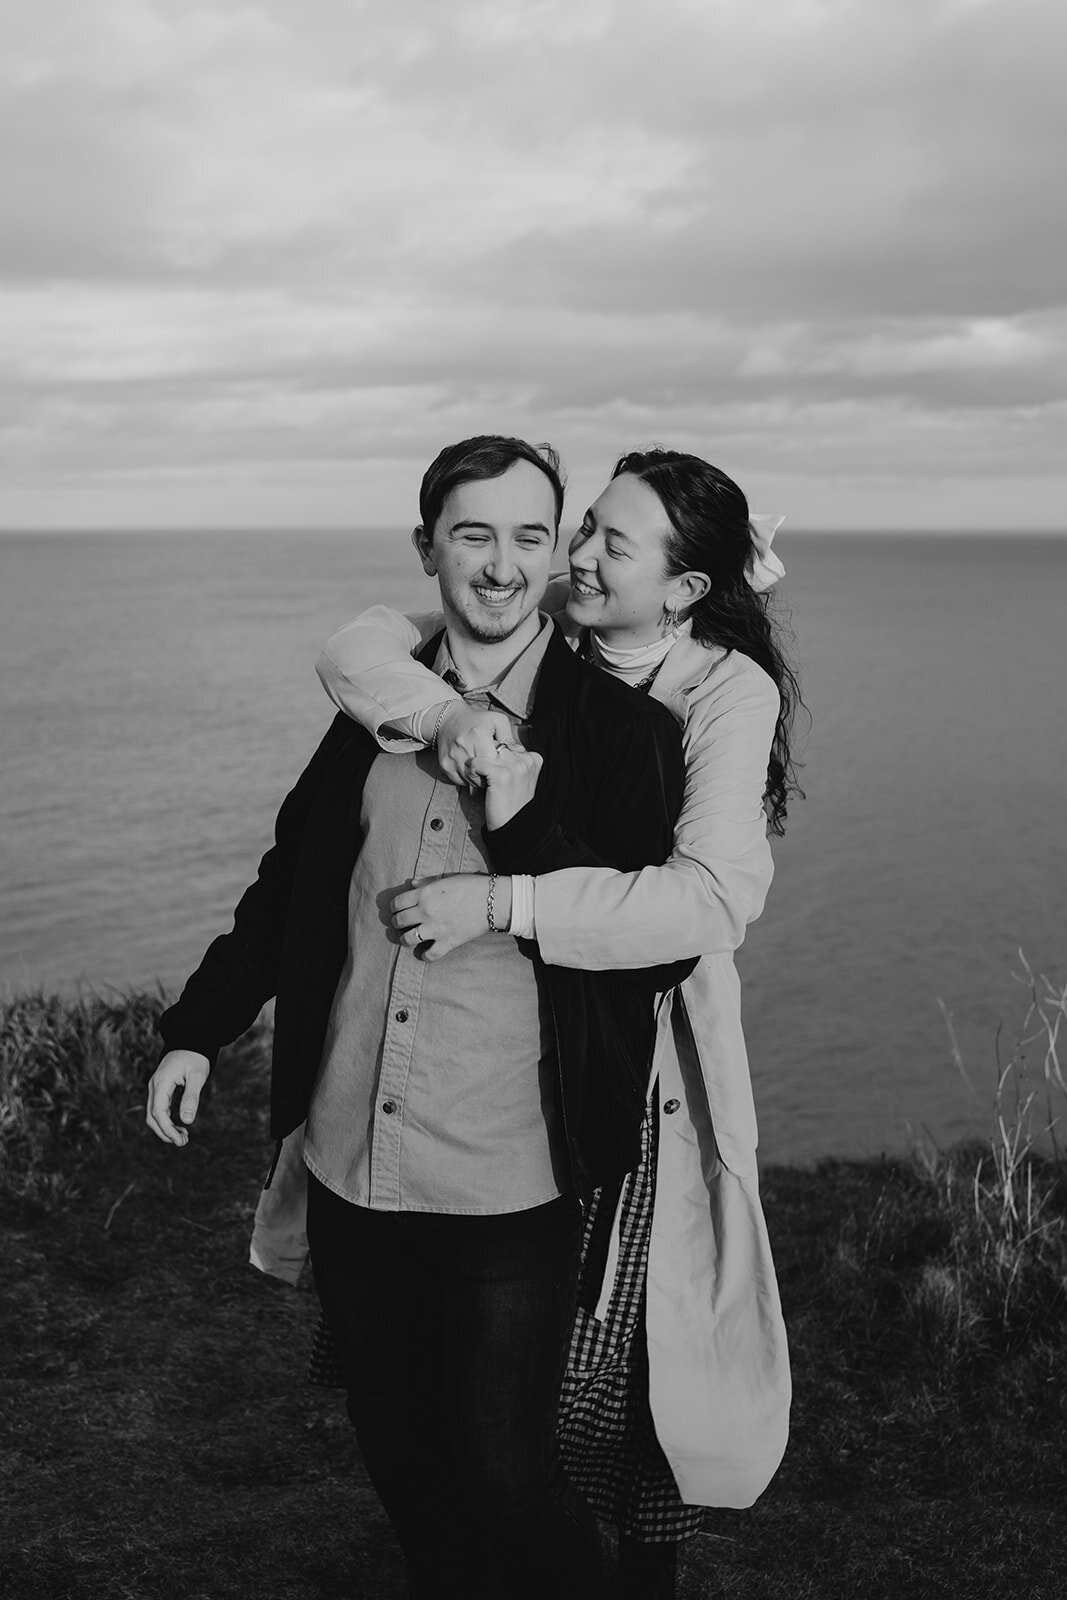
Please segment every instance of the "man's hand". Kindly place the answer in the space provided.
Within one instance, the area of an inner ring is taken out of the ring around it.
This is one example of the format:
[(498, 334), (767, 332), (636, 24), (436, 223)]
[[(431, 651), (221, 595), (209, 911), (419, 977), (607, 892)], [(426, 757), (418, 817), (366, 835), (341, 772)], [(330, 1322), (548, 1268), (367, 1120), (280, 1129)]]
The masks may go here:
[[(157, 1067), (148, 1084), (147, 1124), (161, 1140), (182, 1147), (187, 1144), (189, 1136), (187, 1128), (196, 1118), (200, 1095), (210, 1073), (209, 1059), (196, 1052), (181, 1049), (168, 1052)], [(171, 1121), (170, 1110), (173, 1097), (179, 1087), (183, 1088), (179, 1111), (182, 1127)]]
[[(487, 875), (466, 874), (433, 879), (400, 894), (392, 901), (392, 924), (401, 934), (401, 942), (409, 948), (426, 947), (420, 954), (427, 961), (437, 961), (460, 946), (488, 932), (487, 903), (489, 880)], [(494, 895), (494, 919), (498, 927), (506, 927), (511, 915), (511, 877), (499, 877)]]
[(499, 744), (508, 742), (514, 736), (508, 717), (500, 712), (474, 709), (459, 700), (446, 714), (437, 735), (436, 749), (442, 774), (447, 780), (458, 786), (481, 787), (481, 780), (474, 775), (470, 765), (475, 759), (488, 759)]
[(471, 772), (486, 784), (485, 807), (486, 825), (491, 831), (500, 828), (533, 798), (543, 761), (540, 754), (526, 751), (517, 745), (500, 743), (491, 756), (477, 758), (471, 764)]

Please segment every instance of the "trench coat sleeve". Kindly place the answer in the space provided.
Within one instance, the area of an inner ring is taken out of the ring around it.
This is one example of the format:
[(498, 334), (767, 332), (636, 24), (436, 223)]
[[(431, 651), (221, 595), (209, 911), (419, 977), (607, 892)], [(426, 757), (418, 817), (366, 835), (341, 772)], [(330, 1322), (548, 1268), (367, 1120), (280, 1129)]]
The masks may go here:
[[(423, 742), (414, 737), (410, 719), (458, 695), (428, 668), (413, 659), (413, 655), (442, 629), (445, 620), (441, 611), (407, 615), (380, 604), (367, 609), (330, 638), (315, 663), (318, 676), (333, 703), (374, 737), (382, 749), (395, 753), (406, 753), (423, 747)], [(552, 616), (562, 611), (569, 592), (568, 579), (558, 576), (552, 579), (538, 609)]]
[[(612, 868), (618, 860), (663, 859), (671, 846), (673, 821), (682, 800), (685, 772), (673, 728), (667, 719), (640, 718), (616, 744), (610, 758), (599, 765), (600, 812), (611, 819), (616, 833), (613, 860), (597, 853), (589, 843), (564, 829), (540, 791), (501, 828), (484, 832), (493, 867), (502, 872), (537, 875), (573, 865), (601, 871)], [(692, 958), (668, 964), (646, 965), (631, 974), (638, 987), (653, 994), (669, 990), (689, 976), (696, 963)]]
[(399, 754), (423, 748), (422, 742), (412, 736), (411, 718), (445, 701), (462, 698), (434, 673), (411, 655), (443, 628), (445, 619), (440, 611), (408, 617), (386, 606), (373, 606), (332, 636), (316, 660), (316, 671), (329, 697), (343, 713), (371, 733), (382, 749)]
[(654, 958), (672, 960), (708, 953), (729, 953), (741, 945), (747, 924), (761, 913), (773, 870), (762, 799), (780, 698), (771, 678), (746, 658), (731, 652), (700, 684), (667, 702), (683, 719), (687, 785), (670, 858), (661, 866), (611, 873), (576, 867), (539, 877), (535, 885), (535, 921), (542, 958), (549, 964), (595, 970), (639, 967)]
[(255, 1021), (262, 1007), (276, 992), (282, 939), (297, 857), (308, 812), (323, 772), (349, 733), (345, 717), (338, 715), (277, 814), (274, 843), (261, 859), (256, 879), (245, 891), (237, 905), (231, 930), (213, 941), (176, 1002), (161, 1014), (159, 1031), (167, 1050), (184, 1048), (207, 1056), (213, 1067), (220, 1048), (245, 1032)]

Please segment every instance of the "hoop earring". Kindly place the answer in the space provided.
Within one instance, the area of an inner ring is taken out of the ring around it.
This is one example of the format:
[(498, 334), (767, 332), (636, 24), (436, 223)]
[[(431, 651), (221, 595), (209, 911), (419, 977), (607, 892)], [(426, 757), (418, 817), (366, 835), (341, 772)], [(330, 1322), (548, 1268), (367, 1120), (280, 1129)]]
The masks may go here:
[(680, 623), (678, 608), (664, 604), (660, 626), (661, 638), (670, 635), (677, 635)]

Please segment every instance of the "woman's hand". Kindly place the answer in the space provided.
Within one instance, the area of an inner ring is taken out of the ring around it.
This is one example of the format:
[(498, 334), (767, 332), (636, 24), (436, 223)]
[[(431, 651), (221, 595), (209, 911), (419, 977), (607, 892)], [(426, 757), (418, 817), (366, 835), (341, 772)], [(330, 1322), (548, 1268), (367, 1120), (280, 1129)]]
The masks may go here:
[[(433, 879), (395, 896), (391, 908), (391, 924), (401, 933), (401, 943), (410, 948), (426, 945), (421, 957), (429, 962), (439, 960), (453, 950), (489, 931), (487, 908), (489, 876), (480, 874), (464, 874)], [(494, 919), (498, 928), (507, 927), (511, 913), (511, 877), (498, 877), (494, 896)]]
[(480, 756), (470, 763), (471, 772), (484, 782), (486, 788), (485, 803), (486, 825), (491, 831), (500, 828), (534, 797), (543, 759), (538, 753), (526, 751), (516, 744), (499, 744), (492, 756)]
[(512, 736), (512, 728), (507, 716), (500, 712), (472, 708), (460, 699), (445, 715), (435, 742), (439, 765), (443, 776), (457, 786), (481, 787), (482, 783), (469, 769), (476, 759), (490, 759), (498, 744), (508, 742)]

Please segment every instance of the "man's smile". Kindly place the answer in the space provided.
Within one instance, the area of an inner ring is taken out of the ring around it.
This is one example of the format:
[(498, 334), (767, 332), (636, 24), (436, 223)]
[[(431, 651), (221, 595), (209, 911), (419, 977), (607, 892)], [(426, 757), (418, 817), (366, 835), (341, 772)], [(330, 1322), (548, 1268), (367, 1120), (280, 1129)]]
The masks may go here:
[(474, 592), (483, 603), (492, 606), (503, 606), (507, 604), (518, 595), (523, 592), (524, 585), (516, 584), (505, 587), (493, 586), (475, 583), (471, 585)]

